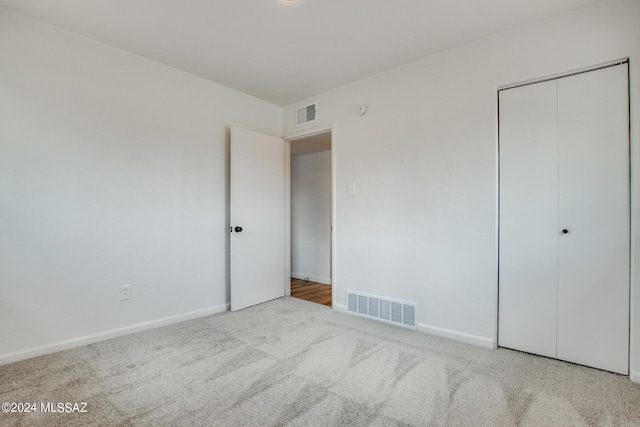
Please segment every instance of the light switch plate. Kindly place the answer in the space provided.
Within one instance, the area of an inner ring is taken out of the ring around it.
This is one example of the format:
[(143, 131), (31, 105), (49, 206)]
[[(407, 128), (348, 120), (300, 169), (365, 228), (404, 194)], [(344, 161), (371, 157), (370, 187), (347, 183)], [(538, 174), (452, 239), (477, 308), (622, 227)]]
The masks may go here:
[(129, 284), (125, 285), (121, 285), (120, 288), (120, 300), (127, 300), (131, 299), (131, 286), (132, 285)]

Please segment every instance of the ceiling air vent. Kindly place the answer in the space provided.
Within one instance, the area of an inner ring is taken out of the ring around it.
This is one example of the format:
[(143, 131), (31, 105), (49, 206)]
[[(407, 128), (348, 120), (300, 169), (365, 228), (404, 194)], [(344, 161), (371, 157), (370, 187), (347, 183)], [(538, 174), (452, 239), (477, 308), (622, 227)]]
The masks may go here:
[(317, 117), (317, 103), (314, 103), (303, 106), (297, 108), (296, 113), (296, 125), (299, 126), (314, 122), (316, 121)]

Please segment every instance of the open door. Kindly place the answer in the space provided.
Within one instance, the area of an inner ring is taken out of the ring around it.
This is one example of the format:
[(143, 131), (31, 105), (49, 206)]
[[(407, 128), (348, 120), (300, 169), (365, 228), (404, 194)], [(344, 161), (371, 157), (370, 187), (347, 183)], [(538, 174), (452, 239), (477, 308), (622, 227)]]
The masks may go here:
[(230, 257), (230, 270), (231, 312), (284, 296), (285, 282), (288, 277), (285, 271), (285, 143), (282, 139), (234, 127), (231, 130), (230, 153), (230, 216), (231, 220)]

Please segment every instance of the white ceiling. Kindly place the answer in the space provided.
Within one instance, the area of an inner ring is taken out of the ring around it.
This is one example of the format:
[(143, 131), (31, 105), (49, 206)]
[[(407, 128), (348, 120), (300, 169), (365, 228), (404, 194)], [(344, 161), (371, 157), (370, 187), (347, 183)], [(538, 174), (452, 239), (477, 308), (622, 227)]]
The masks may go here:
[(597, 3), (602, 0), (301, 0), (293, 2), (276, 0), (0, 0), (1, 6), (219, 83), (281, 106), (287, 105), (333, 88), (493, 34), (543, 20), (571, 9)]

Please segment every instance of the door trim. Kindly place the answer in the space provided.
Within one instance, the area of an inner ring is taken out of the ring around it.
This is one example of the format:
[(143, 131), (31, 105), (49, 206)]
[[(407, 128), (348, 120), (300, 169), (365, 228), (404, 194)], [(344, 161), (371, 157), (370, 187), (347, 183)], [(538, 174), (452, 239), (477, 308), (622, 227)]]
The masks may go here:
[(285, 247), (285, 282), (284, 287), (286, 296), (291, 296), (291, 281), (290, 279), (291, 267), (291, 164), (290, 147), (291, 149), (291, 141), (327, 132), (331, 132), (331, 209), (331, 226), (330, 247), (331, 251), (330, 258), (331, 262), (330, 275), (332, 290), (332, 308), (335, 308), (336, 286), (336, 229), (335, 225), (336, 207), (335, 199), (336, 195), (335, 188), (336, 179), (335, 178), (336, 170), (335, 166), (336, 160), (335, 152), (336, 134), (336, 124), (326, 124), (328, 125), (319, 126), (289, 134), (281, 137), (285, 140)]
[(605, 62), (595, 65), (555, 74), (545, 77), (528, 80), (520, 82), (497, 87), (498, 92), (505, 90), (544, 82), (568, 77), (579, 74), (586, 73), (602, 69), (629, 63), (629, 58), (625, 57), (616, 60)]

